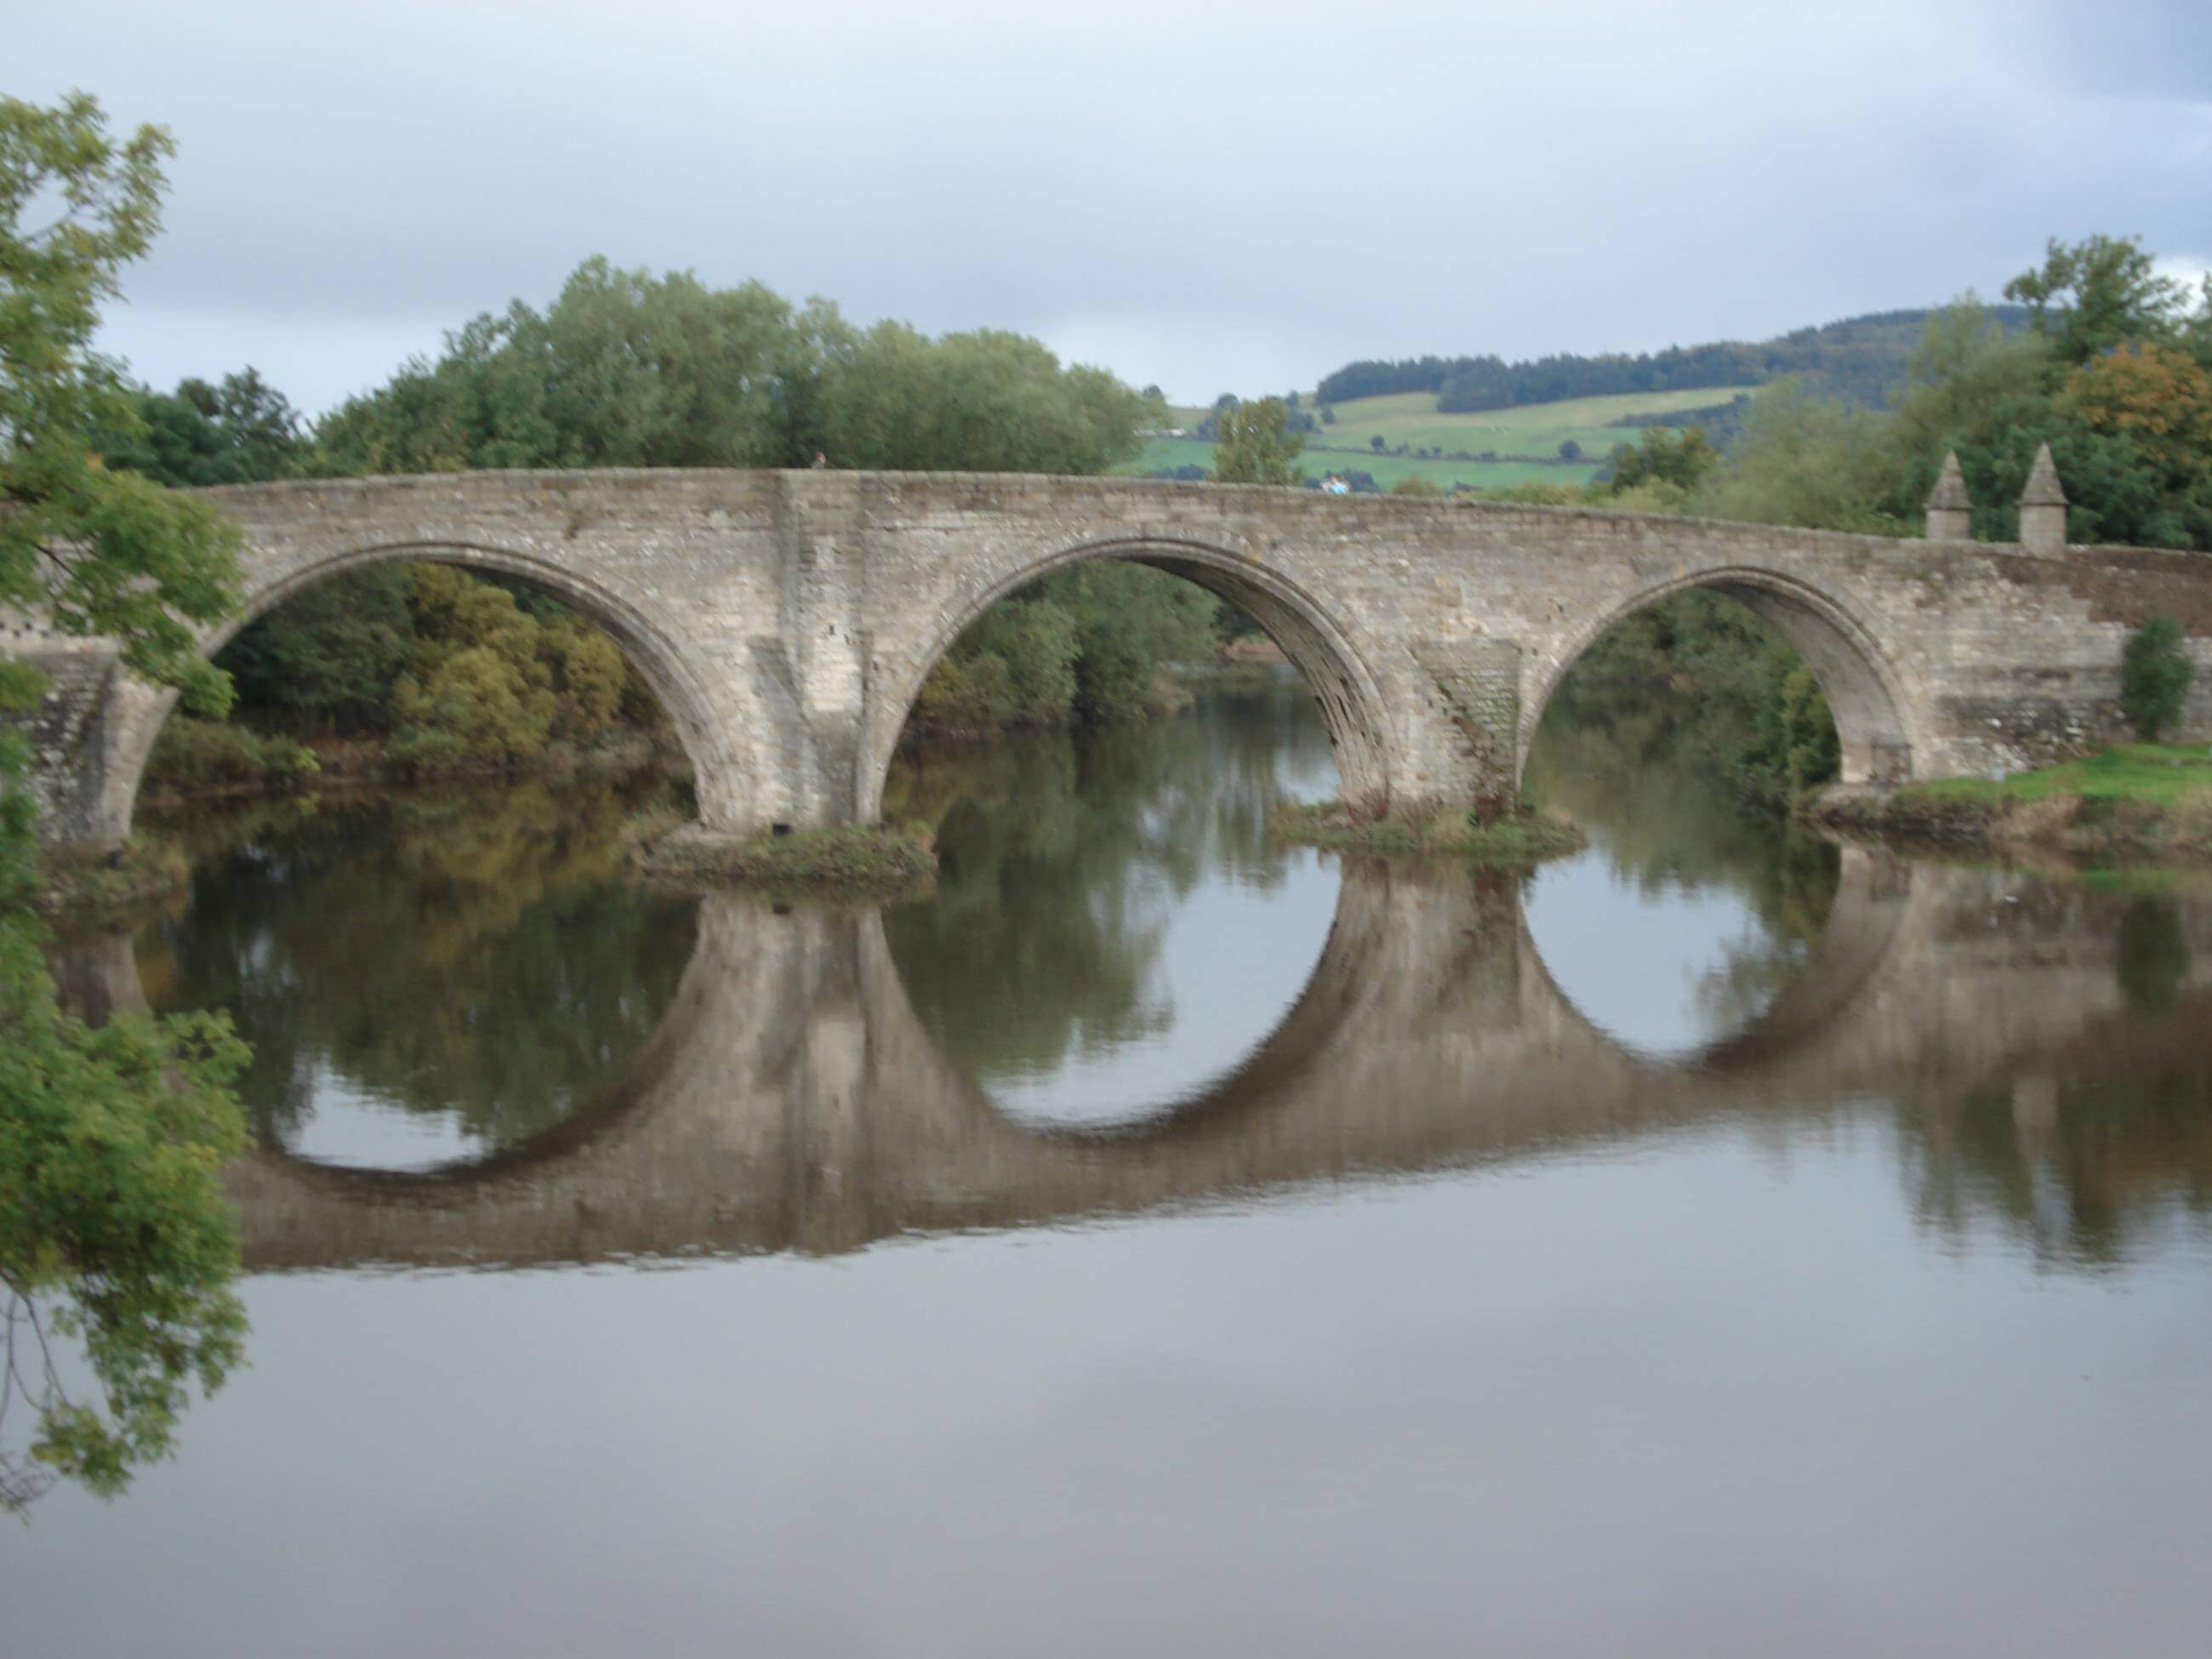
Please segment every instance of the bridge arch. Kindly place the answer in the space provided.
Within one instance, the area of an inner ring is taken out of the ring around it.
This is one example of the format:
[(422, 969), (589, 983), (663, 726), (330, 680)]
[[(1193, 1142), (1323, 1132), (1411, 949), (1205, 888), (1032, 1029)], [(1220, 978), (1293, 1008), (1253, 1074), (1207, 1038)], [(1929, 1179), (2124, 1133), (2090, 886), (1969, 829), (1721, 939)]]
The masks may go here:
[(1228, 549), (1197, 540), (1140, 536), (1079, 541), (995, 573), (960, 590), (915, 651), (873, 689), (860, 750), (856, 817), (863, 823), (878, 819), (890, 760), (925, 679), (963, 633), (994, 605), (1044, 576), (1085, 562), (1109, 559), (1142, 564), (1182, 578), (1245, 610), (1284, 652), (1316, 699), (1334, 750), (1341, 799), (1356, 814), (1380, 817), (1390, 805), (1389, 781), (1395, 773), (1395, 740), (1376, 675), (1320, 599), (1283, 573)]
[[(739, 817), (738, 771), (720, 751), (708, 691), (677, 643), (635, 604), (570, 565), (496, 545), (435, 539), (397, 541), (365, 545), (299, 564), (263, 578), (248, 564), (248, 588), (236, 612), (203, 635), (199, 649), (211, 658), (255, 621), (318, 585), (353, 571), (397, 562), (435, 562), (514, 577), (551, 593), (606, 630), (624, 650), (667, 712), (693, 768), (701, 814), (710, 822)], [(97, 816), (118, 836), (130, 833), (143, 776), (160, 732), (177, 701), (176, 691), (133, 681), (125, 690), (131, 707), (118, 726), (100, 785)]]
[(1649, 586), (1601, 611), (1568, 635), (1525, 708), (1516, 766), (1524, 768), (1539, 726), (1561, 682), (1593, 644), (1613, 626), (1662, 599), (1694, 589), (1714, 592), (1741, 605), (1792, 644), (1822, 689), (1836, 723), (1840, 751), (1839, 780), (1846, 784), (1891, 784), (1912, 778), (1916, 747), (1899, 673), (1869, 627), (1833, 597), (1802, 580), (1754, 566), (1726, 566), (1675, 576)]

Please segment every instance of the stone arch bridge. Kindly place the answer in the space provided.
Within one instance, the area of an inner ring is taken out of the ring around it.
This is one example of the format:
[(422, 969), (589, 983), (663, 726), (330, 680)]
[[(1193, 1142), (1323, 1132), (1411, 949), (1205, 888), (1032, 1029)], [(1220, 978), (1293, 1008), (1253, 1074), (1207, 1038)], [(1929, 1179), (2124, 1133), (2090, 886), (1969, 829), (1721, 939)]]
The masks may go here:
[[(530, 579), (595, 617), (623, 642), (669, 708), (696, 769), (700, 816), (711, 832), (876, 818), (889, 757), (923, 677), (963, 630), (995, 601), (1053, 569), (1100, 556), (1138, 561), (1192, 579), (1255, 616), (1303, 672), (1325, 713), (1348, 804), (1370, 815), (1510, 798), (1545, 705), (1575, 658), (1610, 624), (1672, 592), (1705, 587), (1738, 599), (1792, 639), (1824, 685), (1839, 725), (1845, 782), (1869, 784), (2039, 763), (2118, 728), (2118, 660), (2127, 630), (2156, 611), (2182, 617), (2202, 667), (2188, 727), (2212, 734), (2212, 560), (2136, 549), (2074, 547), (2041, 533), (2028, 546), (1875, 538), (1610, 512), (1117, 479), (830, 471), (603, 471), (459, 475), (270, 484), (203, 492), (245, 527), (245, 606), (205, 641), (212, 652), (253, 617), (331, 574), (382, 560), (432, 558)], [(37, 781), (52, 839), (100, 845), (128, 833), (139, 780), (171, 696), (123, 672), (111, 647), (0, 619), (0, 647), (47, 668), (53, 689), (36, 721)], [(1929, 526), (1941, 537), (1964, 524), (1938, 500)]]

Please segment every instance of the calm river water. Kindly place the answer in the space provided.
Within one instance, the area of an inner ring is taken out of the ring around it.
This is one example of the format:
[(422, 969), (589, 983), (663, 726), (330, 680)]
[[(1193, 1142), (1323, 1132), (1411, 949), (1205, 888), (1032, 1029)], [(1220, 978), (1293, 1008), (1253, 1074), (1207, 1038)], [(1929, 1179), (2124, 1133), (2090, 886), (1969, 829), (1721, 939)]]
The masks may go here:
[(84, 1006), (227, 1006), (257, 1054), (246, 1086), (261, 1147), (233, 1172), (247, 1255), (248, 1365), (181, 1423), (179, 1453), (109, 1504), (57, 1486), (0, 1545), (4, 1655), (1382, 1653), (2203, 1654), (2212, 1604), (2212, 901), (2184, 883), (2062, 880), (1849, 852), (1738, 814), (1681, 771), (1583, 732), (1548, 738), (1535, 787), (1590, 824), (1592, 850), (1527, 878), (1374, 866), (1267, 844), (1270, 804), (1334, 791), (1328, 740), (1296, 684), (1218, 695), (1148, 732), (1033, 742), (902, 766), (889, 810), (938, 824), (944, 873), (927, 902), (863, 913), (646, 892), (618, 879), (617, 834), (639, 793), (597, 784), (260, 811), (208, 825), (190, 902), (70, 950), (67, 983)]

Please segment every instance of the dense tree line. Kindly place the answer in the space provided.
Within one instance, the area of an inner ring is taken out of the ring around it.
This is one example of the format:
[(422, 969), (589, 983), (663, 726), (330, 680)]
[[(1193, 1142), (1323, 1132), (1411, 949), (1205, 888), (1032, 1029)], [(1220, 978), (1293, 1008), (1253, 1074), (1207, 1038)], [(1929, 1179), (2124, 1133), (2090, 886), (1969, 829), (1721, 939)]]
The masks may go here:
[[(1881, 406), (1904, 380), (1907, 361), (1929, 312), (1912, 310), (1879, 313), (1799, 331), (1758, 343), (1720, 342), (1645, 354), (1556, 355), (1511, 363), (1494, 355), (1352, 362), (1322, 380), (1316, 398), (1323, 404), (1410, 392), (1437, 394), (1439, 412), (1477, 411), (1583, 397), (1761, 385), (1785, 376), (1798, 376), (1823, 394), (1859, 405)], [(2014, 305), (1991, 313), (2000, 325), (2016, 330), (2027, 325), (2030, 310)]]

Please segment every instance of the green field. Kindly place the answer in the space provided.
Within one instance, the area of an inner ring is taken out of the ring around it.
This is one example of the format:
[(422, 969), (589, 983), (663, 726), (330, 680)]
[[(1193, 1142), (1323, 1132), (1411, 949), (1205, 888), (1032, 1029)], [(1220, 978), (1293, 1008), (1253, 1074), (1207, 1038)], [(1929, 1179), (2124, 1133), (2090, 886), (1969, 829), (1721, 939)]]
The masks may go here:
[[(1421, 476), (1445, 489), (1460, 482), (1482, 488), (1493, 488), (1536, 480), (1567, 485), (1586, 484), (1596, 475), (1596, 463), (1578, 464), (1430, 460), (1364, 452), (1358, 453), (1316, 449), (1310, 441), (1298, 464), (1309, 477), (1318, 478), (1330, 471), (1366, 471), (1386, 489), (1405, 475)], [(1212, 469), (1213, 444), (1196, 439), (1149, 439), (1136, 459), (1117, 471), (1137, 477), (1193, 464)]]
[[(1485, 489), (1534, 481), (1577, 485), (1589, 483), (1615, 444), (1637, 441), (1638, 430), (1609, 424), (1620, 418), (1725, 405), (1747, 386), (1598, 397), (1476, 412), (1439, 414), (1433, 393), (1410, 393), (1355, 400), (1334, 405), (1336, 422), (1309, 434), (1301, 465), (1310, 476), (1354, 469), (1369, 471), (1384, 488), (1410, 473), (1446, 488), (1458, 481)], [(1211, 467), (1212, 445), (1196, 439), (1150, 439), (1138, 458), (1121, 471), (1140, 474), (1191, 464)], [(1370, 440), (1380, 434), (1389, 450), (1399, 447), (1525, 457), (1550, 457), (1570, 438), (1582, 447), (1586, 460), (1573, 464), (1521, 460), (1479, 461), (1403, 457), (1374, 452)], [(1176, 410), (1176, 419), (1193, 425), (1205, 411)], [(1301, 407), (1313, 408), (1310, 394), (1301, 397)]]
[(1603, 457), (1617, 442), (1634, 441), (1638, 434), (1610, 424), (1629, 416), (1670, 413), (1728, 404), (1743, 387), (1607, 396), (1467, 413), (1438, 414), (1433, 394), (1413, 393), (1357, 400), (1335, 405), (1336, 422), (1313, 436), (1320, 442), (1350, 449), (1366, 447), (1371, 435), (1382, 434), (1389, 447), (1437, 447), (1478, 453), (1487, 449), (1504, 454), (1549, 455), (1565, 440), (1572, 439), (1595, 457)]
[(2162, 807), (2212, 803), (2212, 745), (2134, 743), (2112, 745), (2087, 757), (1995, 780), (1968, 777), (1933, 780), (1905, 786), (1898, 793), (1912, 799), (1994, 804), (2036, 801), (2063, 794), (2094, 801), (2118, 800), (2146, 801)]

